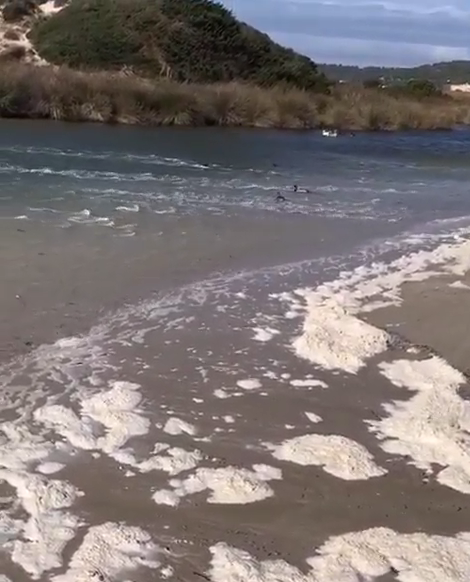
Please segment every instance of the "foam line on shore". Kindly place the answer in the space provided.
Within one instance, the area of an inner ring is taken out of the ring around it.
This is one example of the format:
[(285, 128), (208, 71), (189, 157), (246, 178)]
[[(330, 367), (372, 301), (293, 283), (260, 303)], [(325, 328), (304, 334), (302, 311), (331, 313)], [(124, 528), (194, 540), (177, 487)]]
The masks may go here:
[(282, 461), (286, 461), (305, 466), (312, 465), (322, 466), (326, 472), (345, 480), (364, 480), (384, 475), (388, 472), (376, 464), (367, 449), (360, 444), (346, 437), (335, 435), (308, 434), (287, 440), (278, 445), (266, 444), (267, 448), (271, 450), (274, 457)]
[(51, 582), (94, 582), (98, 580), (108, 581), (116, 580), (118, 575), (123, 572), (128, 574), (143, 567), (155, 569), (160, 565), (156, 559), (158, 552), (158, 547), (151, 542), (150, 535), (140, 528), (108, 522), (104, 524), (92, 527), (87, 532), (82, 543), (72, 557), (68, 569), (64, 574), (53, 577)]
[(380, 437), (382, 448), (387, 452), (407, 457), (410, 463), (423, 470), (433, 474), (436, 466), (440, 467), (436, 472), (436, 479), (440, 483), (463, 493), (470, 494), (470, 404), (459, 395), (459, 388), (466, 382), (466, 378), (442, 359), (434, 356), (425, 360), (399, 360), (380, 364), (381, 373), (396, 386), (412, 391), (414, 395), (410, 400), (394, 402), (384, 405), (387, 417), (379, 421), (369, 421), (370, 427)]
[(404, 282), (421, 281), (436, 275), (449, 274), (460, 276), (470, 268), (470, 240), (456, 235), (454, 242), (442, 244), (433, 250), (424, 250), (405, 255), (388, 264), (384, 262), (374, 263), (370, 266), (362, 266), (350, 271), (343, 272), (334, 280), (320, 285), (314, 289), (300, 289), (292, 293), (285, 293), (277, 297), (289, 303), (286, 317), (290, 318), (304, 315), (303, 331), (293, 342), (293, 349), (298, 356), (309, 361), (318, 367), (328, 370), (338, 370), (354, 374), (364, 367), (368, 360), (386, 350), (388, 337), (387, 333), (359, 319), (358, 315), (378, 308), (401, 304), (401, 287)]
[(231, 547), (224, 543), (219, 543), (211, 547), (212, 560), (208, 575), (211, 582), (345, 582), (372, 581), (388, 575), (401, 582), (467, 582), (470, 569), (470, 533), (463, 533), (453, 537), (429, 535), (422, 533), (402, 534), (386, 528), (375, 528), (359, 532), (355, 532), (331, 538), (318, 549), (315, 556), (306, 561), (310, 569), (307, 573), (282, 560), (259, 561), (248, 552)]
[(171, 490), (167, 489), (158, 491), (152, 496), (156, 503), (177, 506), (183, 497), (206, 491), (210, 491), (208, 502), (214, 504), (247, 504), (266, 499), (274, 495), (272, 488), (268, 485), (269, 481), (282, 479), (282, 472), (278, 469), (265, 465), (254, 465), (252, 470), (243, 468), (230, 467), (216, 468), (199, 468), (185, 479), (174, 479), (170, 481)]

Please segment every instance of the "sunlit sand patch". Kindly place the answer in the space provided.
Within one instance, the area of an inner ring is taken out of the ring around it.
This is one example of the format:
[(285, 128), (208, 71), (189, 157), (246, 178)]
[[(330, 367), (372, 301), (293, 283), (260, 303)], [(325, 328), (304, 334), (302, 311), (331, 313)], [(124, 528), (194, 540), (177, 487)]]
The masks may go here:
[(253, 503), (273, 496), (274, 492), (267, 482), (273, 480), (278, 480), (282, 478), (282, 472), (278, 469), (265, 465), (254, 465), (252, 470), (234, 467), (214, 468), (198, 468), (195, 473), (182, 480), (174, 479), (169, 482), (172, 489), (166, 489), (155, 492), (152, 498), (156, 503), (177, 506), (182, 498), (191, 495), (205, 491), (211, 491), (207, 502), (215, 504), (244, 504)]
[(283, 560), (259, 561), (246, 551), (233, 548), (224, 543), (219, 543), (211, 547), (212, 559), (208, 575), (211, 582), (345, 582), (373, 581), (388, 574), (402, 582), (467, 582), (470, 569), (470, 532), (451, 537), (427, 535), (423, 533), (401, 534), (385, 528), (375, 528), (368, 530), (334, 537), (326, 541), (307, 562), (310, 569), (305, 573)]
[(399, 360), (379, 365), (382, 374), (398, 387), (408, 389), (416, 394), (409, 400), (385, 404), (384, 408), (388, 416), (382, 420), (369, 422), (371, 428), (382, 441), (381, 446), (387, 452), (407, 457), (410, 463), (431, 473), (439, 466), (436, 471), (437, 481), (460, 492), (470, 494), (470, 402), (465, 401), (459, 394), (459, 387), (466, 383), (466, 378), (442, 359), (438, 357), (432, 357), (425, 360)]
[(278, 445), (266, 444), (267, 448), (271, 450), (274, 457), (280, 460), (286, 461), (305, 466), (311, 465), (322, 466), (325, 471), (339, 478), (347, 480), (364, 480), (385, 475), (387, 471), (375, 463), (371, 454), (360, 444), (343, 436), (310, 434), (289, 439)]

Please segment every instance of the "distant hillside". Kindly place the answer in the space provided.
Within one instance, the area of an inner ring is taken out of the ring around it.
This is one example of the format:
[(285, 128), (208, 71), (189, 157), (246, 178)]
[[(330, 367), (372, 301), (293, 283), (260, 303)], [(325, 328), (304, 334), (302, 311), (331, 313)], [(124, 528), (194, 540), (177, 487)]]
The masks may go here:
[(72, 0), (67, 6), (45, 20), (41, 20), (33, 27), (30, 37), (40, 57), (51, 63), (67, 65), (76, 68), (96, 70), (119, 70), (124, 68), (145, 76), (170, 78), (177, 81), (206, 83), (236, 80), (252, 82), (266, 87), (282, 83), (303, 89), (324, 91), (329, 83), (313, 61), (275, 43), (266, 35), (236, 20), (232, 13), (220, 4), (209, 0)]
[(327, 76), (333, 80), (354, 81), (363, 81), (373, 79), (383, 78), (388, 81), (395, 82), (406, 81), (412, 79), (427, 79), (439, 85), (443, 85), (449, 82), (454, 83), (461, 83), (470, 82), (470, 61), (451, 61), (409, 68), (366, 67), (362, 68), (353, 66), (333, 65), (319, 65), (319, 69)]

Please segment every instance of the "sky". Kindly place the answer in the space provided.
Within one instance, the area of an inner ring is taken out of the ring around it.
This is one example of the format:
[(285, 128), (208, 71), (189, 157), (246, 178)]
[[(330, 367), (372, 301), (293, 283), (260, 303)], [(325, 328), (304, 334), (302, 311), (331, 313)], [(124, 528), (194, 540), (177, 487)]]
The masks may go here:
[(317, 63), (336, 63), (357, 65), (408, 66), (450, 60), (470, 60), (470, 0), (259, 0), (221, 0), (225, 5), (232, 9), (238, 18), (266, 32), (279, 43), (293, 48), (309, 56)]

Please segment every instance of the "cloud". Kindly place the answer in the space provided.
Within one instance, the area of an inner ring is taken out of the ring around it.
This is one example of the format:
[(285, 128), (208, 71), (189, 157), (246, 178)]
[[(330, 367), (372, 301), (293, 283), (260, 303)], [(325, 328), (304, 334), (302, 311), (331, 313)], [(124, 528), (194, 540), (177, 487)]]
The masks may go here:
[(306, 53), (318, 62), (341, 62), (346, 64), (411, 65), (442, 60), (468, 59), (470, 51), (470, 2), (466, 0), (450, 0), (446, 3), (436, 0), (261, 0), (225, 0), (225, 4), (231, 8), (238, 17), (270, 34), (276, 41)]

